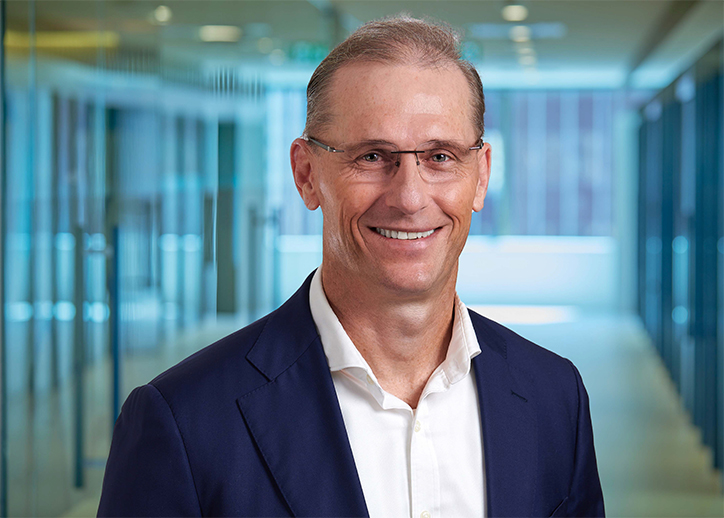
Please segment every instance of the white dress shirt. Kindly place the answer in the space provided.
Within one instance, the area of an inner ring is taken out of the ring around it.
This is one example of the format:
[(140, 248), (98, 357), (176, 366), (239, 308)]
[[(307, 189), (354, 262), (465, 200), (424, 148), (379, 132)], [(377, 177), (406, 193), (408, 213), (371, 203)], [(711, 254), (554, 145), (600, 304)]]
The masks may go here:
[(481, 351), (466, 308), (456, 295), (452, 336), (446, 358), (428, 380), (416, 409), (383, 389), (368, 364), (348, 336), (329, 304), (323, 289), (320, 268), (316, 272), (311, 283), (310, 300), (311, 311), (328, 361), (370, 517), (450, 518), (481, 517), (485, 515), (482, 437), (477, 393), (470, 360)]

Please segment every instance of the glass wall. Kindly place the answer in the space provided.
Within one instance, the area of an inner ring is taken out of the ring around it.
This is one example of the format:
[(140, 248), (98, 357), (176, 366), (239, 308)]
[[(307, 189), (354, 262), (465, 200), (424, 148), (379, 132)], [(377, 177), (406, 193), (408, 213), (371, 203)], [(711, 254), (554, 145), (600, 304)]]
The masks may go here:
[[(271, 269), (275, 222), (269, 202), (266, 166), (267, 88), (256, 71), (229, 69), (223, 60), (216, 64), (179, 60), (173, 53), (187, 36), (173, 32), (167, 18), (171, 12), (146, 3), (122, 6), (109, 2), (5, 2), (5, 144), (4, 269), (6, 439), (2, 450), (7, 456), (7, 514), (20, 516), (61, 514), (99, 491), (114, 419), (129, 390), (206, 344), (272, 308)], [(146, 10), (140, 30), (128, 19)], [(185, 8), (199, 10), (199, 3), (175, 9), (177, 17)], [(224, 42), (210, 43), (223, 50)]]
[(719, 42), (690, 69), (656, 96), (642, 111), (639, 187), (639, 313), (695, 423), (702, 430), (702, 441), (712, 449), (714, 463), (720, 470), (724, 464), (724, 313), (724, 269), (724, 163), (723, 44)]

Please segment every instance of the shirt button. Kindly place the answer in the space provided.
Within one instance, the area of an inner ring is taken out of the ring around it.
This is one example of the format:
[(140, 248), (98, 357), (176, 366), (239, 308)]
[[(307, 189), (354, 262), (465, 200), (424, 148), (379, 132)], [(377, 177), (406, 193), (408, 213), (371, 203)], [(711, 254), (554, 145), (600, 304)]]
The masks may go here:
[[(417, 420), (414, 426), (414, 430), (415, 432), (419, 432), (421, 429), (421, 423), (418, 421)], [(429, 514), (426, 510), (423, 514), (423, 515), (426, 513), (428, 514), (426, 516), (422, 516), (424, 517), (422, 518), (429, 518)]]
[(374, 381), (369, 374), (367, 374), (366, 379), (368, 384), (372, 385), (373, 383), (374, 385)]
[(427, 511), (423, 511), (420, 516), (422, 518), (431, 518), (431, 514)]

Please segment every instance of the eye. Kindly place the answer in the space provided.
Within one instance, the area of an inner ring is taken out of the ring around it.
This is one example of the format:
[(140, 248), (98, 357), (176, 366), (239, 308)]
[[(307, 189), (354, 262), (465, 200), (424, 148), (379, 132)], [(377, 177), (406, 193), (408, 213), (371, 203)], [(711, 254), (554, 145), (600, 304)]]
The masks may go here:
[(449, 155), (443, 152), (435, 152), (431, 154), (430, 158), (433, 162), (438, 163), (442, 163), (453, 160), (453, 158)]
[(365, 162), (372, 162), (370, 163), (378, 162), (382, 160), (382, 156), (379, 153), (375, 152), (369, 152), (361, 156), (361, 160)]

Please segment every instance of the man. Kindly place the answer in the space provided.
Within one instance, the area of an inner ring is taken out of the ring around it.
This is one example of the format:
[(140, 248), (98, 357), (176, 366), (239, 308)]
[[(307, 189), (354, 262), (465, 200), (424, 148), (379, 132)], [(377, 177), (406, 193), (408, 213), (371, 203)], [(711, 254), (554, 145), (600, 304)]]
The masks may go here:
[(307, 208), (323, 210), (323, 264), (280, 309), (182, 362), (130, 395), (116, 424), (98, 515), (323, 516), (461, 517), (466, 516), (603, 516), (603, 503), (596, 465), (587, 395), (575, 366), (466, 308), (455, 294), (458, 260), (466, 240), (473, 211), (482, 210), (490, 171), (491, 148), (482, 141), (484, 105), (481, 82), (473, 67), (460, 59), (457, 37), (444, 27), (405, 17), (367, 23), (333, 51), (314, 73), (308, 88), (308, 118), (304, 137), (292, 143), (291, 158), (295, 182)]

